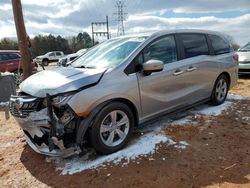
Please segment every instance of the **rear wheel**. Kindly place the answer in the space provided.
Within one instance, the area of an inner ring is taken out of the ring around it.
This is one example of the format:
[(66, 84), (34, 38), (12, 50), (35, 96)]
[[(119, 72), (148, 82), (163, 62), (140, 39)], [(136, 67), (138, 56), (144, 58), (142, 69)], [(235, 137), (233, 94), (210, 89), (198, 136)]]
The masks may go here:
[(225, 100), (227, 96), (229, 88), (229, 81), (227, 77), (225, 76), (227, 75), (220, 75), (217, 79), (214, 86), (213, 92), (211, 97), (211, 101), (213, 105), (218, 105), (222, 104)]
[(115, 152), (121, 149), (125, 146), (129, 139), (132, 133), (134, 125), (134, 119), (133, 114), (128, 106), (122, 103), (115, 102), (109, 104), (102, 109), (98, 114), (95, 119), (95, 121), (90, 130), (90, 137), (91, 143), (97, 152), (103, 154), (107, 154)]

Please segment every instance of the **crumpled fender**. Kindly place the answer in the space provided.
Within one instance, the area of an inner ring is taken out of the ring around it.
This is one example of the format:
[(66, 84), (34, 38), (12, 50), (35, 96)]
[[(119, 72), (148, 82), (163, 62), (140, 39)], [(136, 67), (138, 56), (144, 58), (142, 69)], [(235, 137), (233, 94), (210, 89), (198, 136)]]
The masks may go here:
[(92, 111), (90, 115), (83, 120), (81, 122), (77, 131), (76, 139), (76, 143), (81, 147), (82, 147), (85, 134), (87, 130), (93, 123), (94, 119), (101, 109), (109, 103), (110, 103), (111, 100), (107, 101), (99, 105)]

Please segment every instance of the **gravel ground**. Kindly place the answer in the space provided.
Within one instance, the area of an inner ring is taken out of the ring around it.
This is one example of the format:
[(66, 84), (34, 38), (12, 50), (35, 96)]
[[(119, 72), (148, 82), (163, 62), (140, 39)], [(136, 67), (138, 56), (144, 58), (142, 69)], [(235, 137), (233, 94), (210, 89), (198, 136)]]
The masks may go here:
[[(0, 113), (0, 187), (235, 187), (250, 187), (250, 80), (250, 76), (244, 76), (239, 79), (238, 84), (231, 92), (231, 93), (247, 97), (242, 99), (235, 97), (230, 97), (228, 104), (224, 110), (217, 113), (219, 107), (209, 112), (198, 108), (198, 111), (204, 113), (198, 114), (196, 109), (192, 109), (181, 116), (184, 120), (178, 120), (165, 126), (161, 126), (160, 134), (168, 138), (155, 146), (155, 152), (132, 159), (123, 159), (115, 164), (111, 162), (105, 163), (101, 166), (90, 169), (82, 169), (79, 167), (77, 172), (70, 171), (72, 175), (67, 171), (63, 173), (68, 164), (74, 164), (77, 158), (72, 158), (58, 161), (55, 159), (47, 158), (34, 152), (25, 142), (22, 132), (13, 118), (7, 121), (4, 118), (4, 113)], [(135, 131), (133, 141), (141, 140), (144, 144), (143, 133), (147, 133), (147, 129), (143, 129)], [(165, 121), (158, 120), (163, 125)], [(149, 144), (145, 140), (145, 145)]]

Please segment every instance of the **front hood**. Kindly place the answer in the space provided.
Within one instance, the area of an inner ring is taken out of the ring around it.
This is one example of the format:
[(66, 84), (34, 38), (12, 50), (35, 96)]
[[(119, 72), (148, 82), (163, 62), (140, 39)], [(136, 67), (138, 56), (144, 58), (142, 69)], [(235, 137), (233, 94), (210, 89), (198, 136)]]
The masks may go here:
[(81, 88), (89, 85), (98, 83), (104, 73), (106, 69), (81, 69), (69, 67), (65, 68), (66, 67), (62, 67), (49, 70), (39, 72), (31, 76), (21, 83), (20, 88), (21, 91), (33, 96), (42, 98), (46, 97), (46, 94), (53, 95), (77, 90)]

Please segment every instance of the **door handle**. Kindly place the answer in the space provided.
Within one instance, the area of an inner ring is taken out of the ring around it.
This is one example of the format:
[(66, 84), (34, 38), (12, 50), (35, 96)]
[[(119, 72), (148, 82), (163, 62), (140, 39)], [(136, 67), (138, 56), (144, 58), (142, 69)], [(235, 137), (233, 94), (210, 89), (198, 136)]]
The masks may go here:
[(172, 74), (175, 76), (176, 76), (180, 75), (184, 73), (184, 71), (176, 70), (176, 72)]
[(191, 72), (197, 70), (197, 68), (195, 67), (189, 67), (187, 70), (187, 72)]

